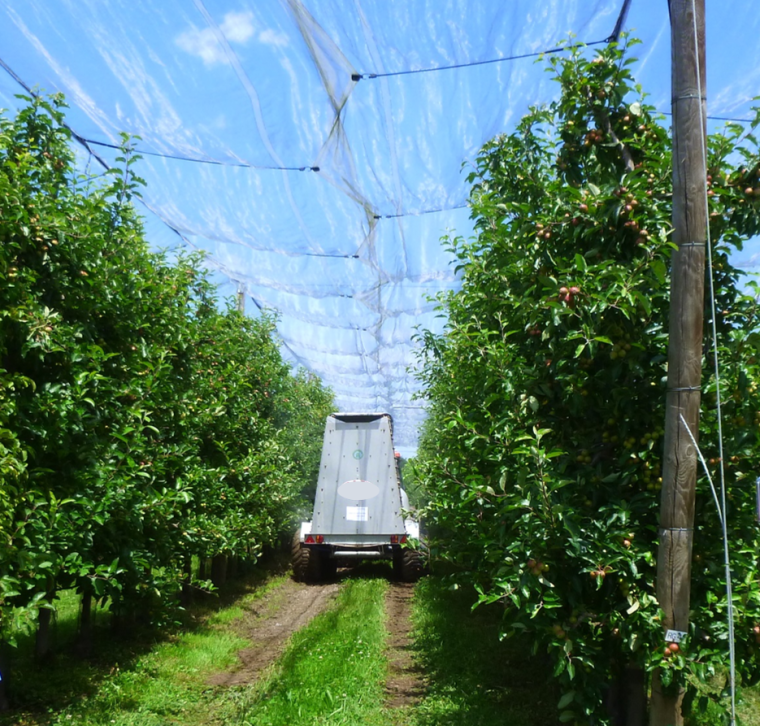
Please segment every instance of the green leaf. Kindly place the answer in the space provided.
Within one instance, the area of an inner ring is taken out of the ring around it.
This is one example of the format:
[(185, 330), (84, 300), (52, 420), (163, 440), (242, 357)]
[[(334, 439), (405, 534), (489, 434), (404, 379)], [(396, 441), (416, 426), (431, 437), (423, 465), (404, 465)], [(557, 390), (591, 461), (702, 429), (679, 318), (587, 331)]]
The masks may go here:
[(563, 694), (557, 706), (558, 710), (564, 709), (574, 700), (575, 696), (575, 691), (571, 690)]
[(666, 278), (667, 269), (664, 261), (658, 258), (654, 258), (651, 263), (651, 268), (655, 275), (658, 280), (661, 284), (665, 284)]

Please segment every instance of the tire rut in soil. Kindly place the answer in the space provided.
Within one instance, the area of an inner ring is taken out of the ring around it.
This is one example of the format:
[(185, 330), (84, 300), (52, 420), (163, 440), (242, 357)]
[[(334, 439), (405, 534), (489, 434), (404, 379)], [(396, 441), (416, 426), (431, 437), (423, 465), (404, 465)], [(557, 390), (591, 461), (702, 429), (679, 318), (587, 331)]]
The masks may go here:
[(252, 644), (238, 653), (239, 662), (231, 671), (215, 674), (208, 679), (208, 684), (214, 686), (230, 686), (249, 685), (256, 681), (261, 671), (276, 660), (284, 650), (288, 638), (306, 625), (317, 615), (327, 608), (336, 595), (340, 587), (338, 583), (319, 585), (307, 585), (288, 580), (280, 587), (248, 606), (249, 613), (233, 625), (235, 631), (241, 636), (250, 640)]
[(385, 706), (392, 709), (412, 706), (419, 702), (424, 694), (424, 684), (420, 668), (414, 662), (412, 648), (411, 599), (414, 592), (414, 583), (392, 582), (389, 587), (385, 602), (387, 630), (388, 630), (387, 655), (389, 666), (385, 689)]

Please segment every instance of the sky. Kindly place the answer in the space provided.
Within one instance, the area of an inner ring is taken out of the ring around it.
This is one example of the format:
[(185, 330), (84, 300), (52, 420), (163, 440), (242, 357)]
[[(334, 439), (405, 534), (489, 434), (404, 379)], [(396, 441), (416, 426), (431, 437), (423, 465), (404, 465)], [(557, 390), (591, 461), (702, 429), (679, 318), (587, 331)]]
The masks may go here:
[[(0, 21), (0, 107), (15, 109), (21, 82), (48, 92), (64, 91), (70, 106), (67, 122), (107, 164), (113, 161), (120, 130), (139, 135), (146, 233), (154, 247), (173, 249), (181, 246), (205, 251), (223, 296), (244, 290), (249, 314), (271, 307), (279, 312), (278, 331), (284, 358), (317, 373), (334, 391), (340, 411), (389, 411), (394, 417), (397, 448), (406, 456), (413, 453), (425, 403), (415, 398), (415, 332), (422, 328), (441, 332), (444, 322), (430, 297), (459, 283), (441, 239), (446, 234), (470, 235), (466, 174), (481, 145), (495, 134), (512, 130), (529, 106), (551, 101), (557, 89), (534, 57), (500, 60), (552, 49), (571, 35), (590, 44), (610, 36), (624, 0), (99, 0), (1, 0)], [(707, 0), (708, 115), (748, 119), (752, 96), (760, 95), (760, 69), (753, 52), (760, 34), (760, 7), (743, 0)], [(670, 35), (666, 0), (632, 0), (625, 27), (641, 39), (634, 72), (656, 109), (670, 111)], [(734, 260), (749, 270), (760, 265), (760, 244), (755, 239)], [(83, 163), (95, 169), (98, 162), (83, 151)], [(724, 122), (709, 121), (711, 131)]]

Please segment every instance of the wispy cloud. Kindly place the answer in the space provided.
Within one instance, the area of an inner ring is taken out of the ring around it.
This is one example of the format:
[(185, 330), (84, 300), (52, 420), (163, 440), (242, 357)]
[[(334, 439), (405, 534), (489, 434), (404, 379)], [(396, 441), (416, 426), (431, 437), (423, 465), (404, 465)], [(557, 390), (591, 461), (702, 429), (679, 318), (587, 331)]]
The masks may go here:
[[(181, 33), (176, 39), (176, 44), (183, 50), (192, 55), (200, 57), (206, 65), (213, 65), (219, 63), (228, 63), (229, 61), (214, 29), (208, 27), (202, 29), (192, 28)], [(252, 12), (243, 11), (239, 12), (227, 12), (218, 28), (229, 43), (245, 44), (255, 33)], [(264, 31), (262, 36), (268, 31)]]
[(258, 39), (261, 43), (281, 47), (287, 46), (289, 43), (288, 37), (285, 33), (276, 31), (272, 29), (266, 29), (259, 34)]
[(42, 42), (26, 25), (21, 18), (12, 8), (8, 8), (7, 12), (16, 26), (29, 42), (45, 60), (60, 80), (61, 86), (51, 90), (64, 90), (69, 98), (69, 101), (80, 108), (102, 129), (107, 133), (113, 130), (113, 125), (111, 121), (91, 96), (87, 94), (83, 87), (69, 70), (68, 66), (57, 61)]

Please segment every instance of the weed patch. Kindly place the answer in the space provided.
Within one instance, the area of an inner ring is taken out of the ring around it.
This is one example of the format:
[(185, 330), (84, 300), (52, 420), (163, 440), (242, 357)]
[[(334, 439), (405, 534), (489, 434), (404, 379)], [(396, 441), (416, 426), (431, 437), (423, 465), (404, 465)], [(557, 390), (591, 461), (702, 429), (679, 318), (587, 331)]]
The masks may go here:
[(225, 720), (225, 724), (256, 726), (295, 726), (318, 723), (322, 726), (352, 725), (379, 726), (387, 724), (382, 708), (386, 672), (383, 598), (388, 585), (386, 579), (348, 579), (333, 608), (319, 615), (304, 629), (296, 633), (280, 661), (260, 683), (244, 691), (230, 694), (230, 705), (234, 705)]

